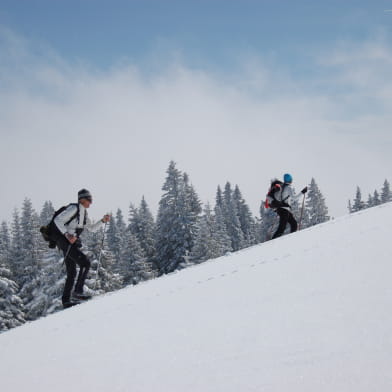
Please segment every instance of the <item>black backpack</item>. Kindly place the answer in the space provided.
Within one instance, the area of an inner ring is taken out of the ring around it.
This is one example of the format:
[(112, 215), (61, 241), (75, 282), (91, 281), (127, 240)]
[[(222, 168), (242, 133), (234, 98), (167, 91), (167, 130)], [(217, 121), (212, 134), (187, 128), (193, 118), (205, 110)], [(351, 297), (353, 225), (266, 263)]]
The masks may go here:
[[(73, 216), (65, 223), (67, 225), (75, 219), (77, 218), (79, 222), (80, 209), (78, 203), (72, 203), (62, 207), (55, 212), (49, 224), (40, 228), (40, 231), (45, 241), (49, 242), (49, 248), (56, 248), (56, 242), (53, 235), (58, 230), (55, 224), (54, 219), (68, 208), (71, 206), (76, 206), (77, 210)], [(87, 219), (87, 211), (85, 214), (83, 225), (86, 225)], [(79, 231), (79, 235), (82, 233)]]
[(271, 185), (267, 194), (265, 202), (265, 208), (270, 208), (275, 209), (281, 207), (285, 205), (286, 204), (281, 201), (277, 200), (275, 196), (276, 192), (283, 192), (285, 185), (284, 183), (278, 180), (271, 181)]

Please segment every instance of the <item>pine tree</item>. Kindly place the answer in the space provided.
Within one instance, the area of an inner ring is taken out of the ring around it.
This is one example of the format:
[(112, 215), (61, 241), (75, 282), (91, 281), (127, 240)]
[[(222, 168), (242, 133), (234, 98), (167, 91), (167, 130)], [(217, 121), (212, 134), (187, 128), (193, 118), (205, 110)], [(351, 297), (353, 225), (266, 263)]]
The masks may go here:
[(8, 225), (5, 221), (1, 223), (0, 230), (0, 331), (4, 331), (20, 325), (25, 322), (24, 306), (22, 301), (18, 294), (19, 289), (17, 283), (12, 279), (12, 275), (10, 269), (11, 242)]
[(374, 206), (374, 200), (372, 195), (370, 193), (368, 196), (368, 199), (365, 205), (365, 208), (370, 208)]
[(47, 315), (63, 308), (62, 306), (61, 297), (65, 281), (65, 276), (63, 262), (63, 256), (56, 250), (48, 249), (39, 262), (40, 273), (35, 281), (32, 298), (28, 304), (27, 315), (26, 315), (29, 320), (34, 320), (40, 317)]
[(159, 269), (161, 273), (168, 273), (183, 267), (186, 263), (186, 258), (193, 242), (192, 233), (194, 229), (192, 229), (194, 212), (190, 207), (189, 202), (189, 197), (182, 173), (176, 167), (176, 165), (172, 160), (167, 171), (167, 177), (162, 189), (164, 193), (160, 201), (157, 222), (156, 249), (156, 258)]
[(0, 229), (0, 264), (9, 267), (10, 259), (11, 246), (11, 242), (10, 235), (7, 222), (3, 221), (1, 224)]
[(308, 191), (306, 204), (307, 208), (307, 212), (309, 215), (309, 226), (313, 226), (328, 221), (330, 218), (328, 214), (328, 209), (326, 205), (325, 200), (314, 178), (312, 178)]
[(189, 177), (185, 172), (183, 175), (183, 198), (184, 205), (183, 206), (185, 212), (184, 223), (187, 233), (186, 231), (187, 253), (191, 252), (194, 243), (194, 239), (196, 235), (196, 227), (199, 215), (202, 211), (201, 203), (199, 198), (195, 190), (193, 185), (189, 181)]
[(0, 262), (0, 331), (5, 331), (21, 325), (25, 322), (25, 318), (23, 302), (18, 295), (18, 286), (16, 282), (12, 280), (11, 272), (5, 265)]
[(227, 232), (231, 240), (232, 246), (233, 251), (237, 251), (241, 249), (245, 246), (244, 236), (242, 231), (236, 202), (233, 196), (233, 193), (230, 182), (226, 182), (225, 189), (223, 195), (223, 214), (224, 214)]
[(129, 229), (126, 233), (126, 245), (124, 248), (121, 259), (122, 260), (121, 269), (125, 285), (134, 284), (153, 278), (154, 274), (151, 262), (148, 262), (144, 252), (135, 234)]
[(348, 211), (350, 214), (353, 213), (351, 200), (349, 200), (348, 203), (347, 207)]
[(392, 201), (392, 193), (391, 191), (389, 182), (386, 180), (385, 179), (381, 193), (381, 203), (386, 203)]
[(179, 202), (181, 189), (182, 177), (180, 172), (176, 167), (176, 165), (172, 160), (167, 171), (167, 177), (162, 189), (165, 192), (160, 200), (157, 221), (157, 238), (156, 245), (158, 266), (161, 273), (168, 273), (175, 270), (182, 261), (183, 263), (186, 253), (186, 248), (182, 223), (180, 220), (181, 212), (179, 209)]
[(45, 201), (45, 202), (41, 211), (40, 216), (40, 225), (47, 225), (51, 220), (55, 212), (54, 208), (51, 202), (52, 201)]
[(359, 187), (357, 187), (356, 194), (355, 198), (352, 205), (352, 212), (357, 212), (364, 209), (365, 208), (365, 204), (362, 200), (362, 196), (361, 191)]
[(240, 189), (236, 184), (233, 194), (233, 201), (236, 206), (237, 211), (241, 229), (243, 234), (244, 243), (243, 246), (245, 247), (253, 245), (256, 243), (255, 222), (249, 207), (243, 198)]
[(212, 214), (210, 206), (207, 204), (204, 210), (204, 215), (199, 218), (197, 228), (197, 233), (194, 246), (190, 255), (190, 260), (195, 263), (200, 263), (207, 260), (211, 259), (216, 258), (222, 255), (222, 247), (220, 243), (220, 234), (218, 231), (218, 226), (216, 225), (215, 218)]
[(143, 195), (140, 205), (139, 209), (131, 209), (130, 214), (130, 228), (137, 238), (148, 260), (151, 262), (153, 261), (155, 254), (155, 224), (153, 216)]
[(37, 316), (34, 312), (30, 312), (34, 299), (39, 294), (36, 287), (40, 287), (39, 283), (40, 277), (40, 261), (46, 247), (40, 234), (39, 231), (40, 222), (39, 217), (33, 208), (31, 201), (26, 198), (23, 203), (20, 228), (23, 244), (23, 255), (22, 264), (18, 278), (20, 287), (20, 295), (26, 307), (26, 318), (33, 321)]
[(214, 219), (215, 229), (217, 241), (220, 249), (219, 254), (224, 255), (232, 251), (231, 239), (227, 231), (225, 220), (221, 207), (217, 203), (214, 210), (215, 214)]
[(265, 208), (264, 202), (262, 202), (260, 208), (260, 223), (261, 231), (260, 236), (261, 242), (263, 242), (271, 240), (273, 235), (277, 228), (277, 218), (276, 214), (273, 209), (269, 208)]
[(126, 237), (125, 239), (127, 227), (125, 223), (121, 209), (118, 209), (116, 213), (115, 222), (116, 231), (115, 229), (114, 243), (112, 245), (112, 249), (115, 259), (115, 264), (118, 265), (121, 263), (121, 256), (126, 245)]
[(10, 261), (10, 267), (12, 275), (13, 281), (14, 279), (19, 286), (22, 283), (21, 280), (24, 275), (24, 259), (23, 242), (21, 230), (20, 217), (19, 211), (16, 208), (13, 213), (13, 219), (11, 229), (11, 238)]
[[(104, 293), (114, 291), (120, 289), (123, 285), (122, 277), (116, 270), (117, 265), (115, 257), (109, 246), (109, 237), (105, 234), (104, 243), (102, 249), (102, 237), (104, 234), (104, 228), (96, 232), (88, 232), (83, 235), (86, 240), (88, 247), (86, 254), (91, 261), (91, 279), (87, 280), (86, 284), (89, 290), (95, 290), (96, 293)], [(112, 218), (111, 222), (115, 220)]]
[(373, 205), (376, 206), (380, 205), (381, 203), (380, 196), (377, 190), (375, 190), (373, 196)]
[(216, 198), (216, 207), (218, 207), (224, 214), (223, 208), (224, 210), (224, 205), (223, 194), (220, 186), (217, 187)]

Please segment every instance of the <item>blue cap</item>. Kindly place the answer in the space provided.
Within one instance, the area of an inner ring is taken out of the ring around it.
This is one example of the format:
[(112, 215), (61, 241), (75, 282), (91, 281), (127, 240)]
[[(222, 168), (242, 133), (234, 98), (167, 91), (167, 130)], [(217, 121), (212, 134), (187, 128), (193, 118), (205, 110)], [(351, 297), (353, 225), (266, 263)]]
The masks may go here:
[(293, 181), (293, 179), (291, 175), (287, 173), (285, 174), (284, 175), (284, 182), (287, 183), (292, 183)]

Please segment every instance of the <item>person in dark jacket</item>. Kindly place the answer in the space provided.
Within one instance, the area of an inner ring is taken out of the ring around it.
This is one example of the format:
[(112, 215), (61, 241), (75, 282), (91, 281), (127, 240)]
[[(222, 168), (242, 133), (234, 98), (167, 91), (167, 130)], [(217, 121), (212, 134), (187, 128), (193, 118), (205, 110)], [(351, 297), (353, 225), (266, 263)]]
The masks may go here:
[[(78, 192), (78, 204), (71, 204), (62, 212), (54, 218), (54, 228), (53, 237), (58, 247), (63, 251), (67, 274), (66, 280), (62, 297), (62, 302), (65, 309), (78, 303), (77, 300), (84, 300), (91, 297), (83, 293), (85, 280), (86, 280), (91, 264), (89, 259), (81, 250), (82, 245), (79, 237), (85, 228), (91, 231), (98, 231), (102, 225), (110, 220), (110, 215), (106, 215), (98, 222), (92, 223), (88, 217), (87, 210), (92, 203), (92, 195), (88, 190), (83, 189)], [(76, 264), (80, 268), (75, 287), (74, 286), (76, 275)], [(71, 300), (71, 294), (74, 287), (74, 292)]]
[(298, 228), (298, 224), (291, 210), (291, 204), (294, 199), (297, 199), (306, 193), (308, 189), (306, 187), (302, 190), (300, 194), (294, 196), (294, 192), (291, 186), (293, 179), (290, 174), (285, 174), (283, 184), (280, 188), (274, 195), (275, 200), (280, 204), (276, 209), (276, 213), (278, 214), (280, 219), (278, 228), (272, 238), (274, 239), (282, 236), (289, 223), (291, 232), (295, 232)]

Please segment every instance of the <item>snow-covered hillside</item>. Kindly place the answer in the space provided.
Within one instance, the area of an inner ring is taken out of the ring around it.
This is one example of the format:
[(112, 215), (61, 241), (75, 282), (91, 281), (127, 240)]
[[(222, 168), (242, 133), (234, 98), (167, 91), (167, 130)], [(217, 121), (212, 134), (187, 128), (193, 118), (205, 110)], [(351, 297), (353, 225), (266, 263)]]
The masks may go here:
[(392, 388), (392, 205), (387, 204), (288, 236), (143, 284), (129, 288), (23, 326), (0, 335), (0, 384), (3, 391), (44, 391), (161, 392), (274, 391), (278, 392), (365, 391), (390, 392)]

